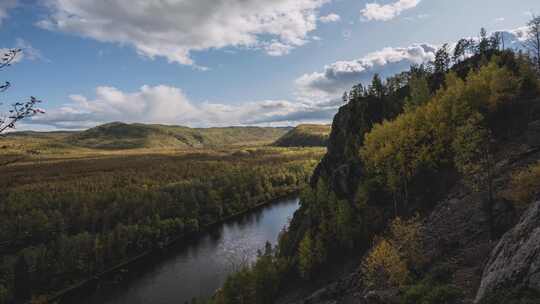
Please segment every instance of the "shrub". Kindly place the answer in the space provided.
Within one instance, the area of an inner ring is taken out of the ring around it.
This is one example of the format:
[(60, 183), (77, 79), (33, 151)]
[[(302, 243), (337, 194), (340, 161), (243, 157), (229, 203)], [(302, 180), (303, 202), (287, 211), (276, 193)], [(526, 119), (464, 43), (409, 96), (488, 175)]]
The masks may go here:
[(389, 241), (382, 239), (377, 244), (362, 263), (365, 279), (368, 285), (374, 287), (403, 287), (409, 280), (410, 275), (405, 261), (401, 257), (398, 251)]
[(406, 220), (399, 218), (394, 219), (390, 225), (390, 241), (399, 253), (403, 260), (405, 260), (408, 266), (413, 269), (419, 269), (425, 263), (425, 258), (421, 249), (421, 241), (420, 237), (421, 227), (419, 216)]
[(525, 169), (514, 173), (513, 172), (509, 186), (504, 192), (503, 196), (513, 202), (516, 206), (520, 208), (525, 206), (532, 202), (540, 192), (540, 161), (539, 163), (532, 165)]
[(418, 283), (409, 287), (404, 292), (402, 298), (402, 304), (447, 304), (452, 303), (460, 297), (461, 293), (455, 286), (451, 285), (438, 285), (434, 284), (431, 280), (423, 280)]

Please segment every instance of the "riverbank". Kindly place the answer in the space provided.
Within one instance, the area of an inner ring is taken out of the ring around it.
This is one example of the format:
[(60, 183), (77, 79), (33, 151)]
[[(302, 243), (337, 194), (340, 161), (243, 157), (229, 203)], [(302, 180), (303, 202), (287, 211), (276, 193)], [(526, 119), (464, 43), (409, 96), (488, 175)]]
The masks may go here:
[(181, 235), (166, 243), (159, 247), (154, 248), (132, 257), (102, 272), (66, 288), (47, 298), (47, 302), (52, 303), (73, 303), (78, 301), (82, 295), (89, 295), (101, 284), (105, 282), (112, 282), (121, 281), (124, 276), (132, 270), (140, 266), (155, 263), (155, 259), (160, 257), (166, 251), (184, 241), (192, 241), (200, 238), (210, 231), (218, 226), (237, 220), (247, 215), (269, 206), (273, 205), (281, 201), (296, 198), (300, 190), (299, 188), (279, 191), (285, 193), (270, 199), (263, 200), (258, 204), (241, 212), (236, 213), (202, 227), (197, 232)]

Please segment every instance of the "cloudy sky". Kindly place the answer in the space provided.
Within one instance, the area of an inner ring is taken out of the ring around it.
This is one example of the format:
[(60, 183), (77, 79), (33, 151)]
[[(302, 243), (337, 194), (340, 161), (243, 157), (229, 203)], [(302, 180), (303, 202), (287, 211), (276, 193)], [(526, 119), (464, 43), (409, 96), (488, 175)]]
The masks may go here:
[(14, 84), (9, 91), (0, 95), (0, 100), (6, 104), (34, 95), (44, 100), (45, 114), (26, 121), (19, 129), (81, 129), (112, 121), (179, 124), (197, 127), (233, 125), (292, 125), (304, 122), (330, 122), (340, 104), (339, 98), (346, 89), (359, 82), (367, 82), (375, 72), (387, 76), (408, 68), (411, 64), (431, 61), (437, 47), (446, 42), (452, 43), (463, 37), (474, 37), (482, 26), (491, 32), (505, 29), (508, 44), (519, 46), (523, 34), (520, 30), (533, 13), (540, 12), (540, 1), (534, 0), (264, 0), (0, 0), (0, 48), (18, 47), (24, 50), (14, 65), (0, 72), (0, 80), (9, 80)]

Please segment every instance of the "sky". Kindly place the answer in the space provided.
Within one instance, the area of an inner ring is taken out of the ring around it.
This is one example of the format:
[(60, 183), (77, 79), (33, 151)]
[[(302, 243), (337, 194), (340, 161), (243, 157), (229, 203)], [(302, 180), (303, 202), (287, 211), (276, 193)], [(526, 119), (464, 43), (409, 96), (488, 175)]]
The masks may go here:
[(172, 124), (200, 127), (239, 125), (282, 126), (303, 123), (329, 123), (341, 104), (340, 96), (354, 84), (369, 81), (375, 72), (387, 77), (404, 70), (411, 65), (432, 61), (437, 48), (444, 43), (454, 43), (460, 38), (477, 36), (481, 26), (490, 32), (505, 31), (508, 46), (520, 47), (524, 35), (523, 28), (533, 13), (540, 13), (540, 1), (534, 0), (196, 0), (0, 0), (0, 49), (22, 48), (23, 52), (9, 68), (0, 71), (0, 81), (11, 81), (13, 87), (0, 95), (4, 110), (11, 103), (35, 96), (41, 99), (45, 114), (33, 117), (19, 124), (18, 130), (49, 130), (82, 129), (113, 121)]

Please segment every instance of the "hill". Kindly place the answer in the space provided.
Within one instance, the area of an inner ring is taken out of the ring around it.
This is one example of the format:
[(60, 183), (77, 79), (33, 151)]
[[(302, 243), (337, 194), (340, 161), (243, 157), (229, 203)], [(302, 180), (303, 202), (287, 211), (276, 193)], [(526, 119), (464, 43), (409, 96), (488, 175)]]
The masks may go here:
[(288, 132), (280, 138), (274, 143), (275, 146), (286, 147), (296, 147), (300, 146), (309, 147), (326, 146), (331, 130), (331, 125), (325, 125), (305, 124), (303, 125), (299, 125)]
[(155, 125), (141, 124), (128, 124), (115, 122), (95, 127), (66, 138), (66, 142), (74, 146), (81, 147), (99, 149), (124, 149), (147, 148), (191, 148), (214, 147), (233, 145), (238, 145), (256, 143), (266, 143), (271, 142), (288, 130), (279, 128), (241, 127), (211, 128), (202, 128), (198, 129), (181, 126)]
[(291, 129), (288, 128), (238, 127), (208, 128), (191, 128), (183, 126), (175, 126), (151, 124), (129, 124), (118, 122), (114, 122), (95, 127), (84, 131), (70, 132), (16, 132), (6, 135), (0, 142), (0, 146), (4, 146), (8, 149), (13, 148), (20, 150), (36, 149), (41, 151), (53, 149), (88, 149), (111, 150), (140, 149), (154, 149), (169, 148), (178, 149), (201, 148), (212, 148), (229, 146), (250, 145), (270, 144)]

